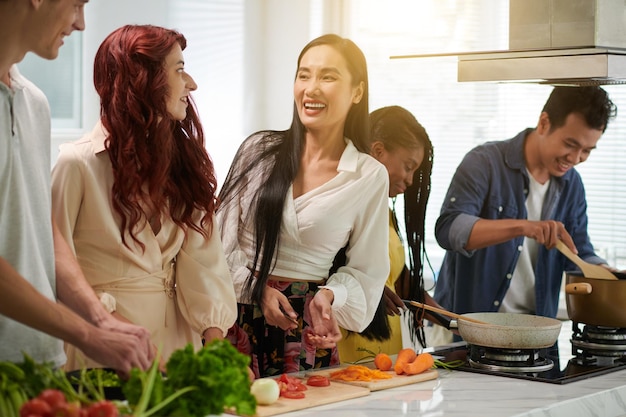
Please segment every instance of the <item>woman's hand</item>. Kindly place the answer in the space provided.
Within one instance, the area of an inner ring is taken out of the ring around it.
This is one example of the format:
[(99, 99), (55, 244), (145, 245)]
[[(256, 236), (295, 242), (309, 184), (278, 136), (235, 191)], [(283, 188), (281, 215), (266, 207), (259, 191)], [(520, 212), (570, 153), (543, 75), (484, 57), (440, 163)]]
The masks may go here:
[(312, 333), (308, 334), (309, 342), (317, 347), (326, 349), (334, 347), (341, 338), (341, 332), (332, 311), (331, 305), (334, 298), (333, 292), (328, 289), (321, 289), (313, 298), (309, 306), (311, 318), (311, 323), (309, 323), (311, 327)]
[(293, 309), (286, 296), (276, 289), (266, 286), (263, 296), (262, 305), (261, 307), (266, 321), (269, 325), (277, 326), (284, 330), (296, 329), (298, 327), (297, 318), (297, 313)]
[[(444, 308), (436, 302), (425, 290), (424, 295), (424, 303), (433, 307), (436, 307), (440, 309)], [(441, 326), (446, 327), (446, 324), (438, 321), (436, 318), (431, 315), (429, 311), (424, 311), (424, 318), (432, 322)], [(448, 329), (455, 334), (460, 335), (457, 328), (453, 329)], [(418, 322), (420, 318), (418, 312), (415, 317)]]
[(202, 335), (205, 345), (216, 339), (221, 340), (224, 338), (223, 335), (223, 331), (220, 329), (216, 327), (210, 327), (206, 329), (205, 329)]
[(392, 316), (400, 315), (405, 309), (404, 303), (400, 297), (390, 288), (385, 285), (383, 295), (383, 299), (387, 315)]

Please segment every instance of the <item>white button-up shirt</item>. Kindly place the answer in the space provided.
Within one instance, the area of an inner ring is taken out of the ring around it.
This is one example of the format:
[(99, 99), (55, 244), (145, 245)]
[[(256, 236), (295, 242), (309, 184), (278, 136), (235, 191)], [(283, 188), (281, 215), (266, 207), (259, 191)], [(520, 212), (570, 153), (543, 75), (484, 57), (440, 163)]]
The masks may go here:
[[(336, 176), (324, 184), (294, 199), (290, 186), (282, 213), (282, 223), (275, 265), (271, 275), (304, 281), (326, 281), (324, 287), (334, 291), (333, 310), (341, 327), (359, 332), (369, 324), (378, 305), (389, 270), (388, 243), (389, 239), (388, 218), (388, 175), (385, 167), (369, 155), (359, 152), (350, 141), (346, 140), (346, 147), (340, 159)], [(218, 222), (221, 228), (222, 239), (239, 301), (247, 304), (251, 301), (243, 299), (243, 288), (252, 268), (255, 250), (254, 239), (254, 217), (253, 196), (267, 177), (266, 164), (258, 164), (253, 171), (246, 173), (246, 184), (234, 200), (226, 201), (218, 211)], [(328, 273), (336, 254), (348, 242), (347, 264), (329, 278)], [(242, 149), (255, 149), (260, 136), (253, 135), (242, 145)], [(235, 161), (234, 167), (245, 167), (245, 163)], [(247, 154), (239, 152), (245, 160)]]

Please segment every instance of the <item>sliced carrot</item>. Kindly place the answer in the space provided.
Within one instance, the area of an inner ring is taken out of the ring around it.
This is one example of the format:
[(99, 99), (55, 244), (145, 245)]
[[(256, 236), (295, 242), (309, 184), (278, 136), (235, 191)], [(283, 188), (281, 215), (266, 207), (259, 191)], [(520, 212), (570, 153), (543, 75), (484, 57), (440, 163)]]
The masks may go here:
[(429, 353), (425, 352), (418, 355), (412, 362), (406, 363), (403, 367), (403, 372), (408, 375), (414, 375), (419, 374), (433, 367), (434, 363), (434, 357)]
[(394, 370), (396, 374), (400, 375), (404, 372), (403, 369), (404, 365), (414, 361), (417, 355), (415, 351), (411, 348), (404, 348), (399, 351), (397, 355), (396, 361), (394, 366)]
[(392, 361), (390, 357), (390, 356), (385, 353), (380, 353), (375, 356), (374, 363), (377, 369), (381, 370), (382, 371), (387, 371), (391, 369), (392, 367)]
[(334, 380), (351, 381), (370, 381), (376, 379), (387, 379), (392, 378), (390, 374), (381, 371), (377, 369), (373, 370), (361, 365), (352, 365), (337, 371), (331, 372), (330, 379)]

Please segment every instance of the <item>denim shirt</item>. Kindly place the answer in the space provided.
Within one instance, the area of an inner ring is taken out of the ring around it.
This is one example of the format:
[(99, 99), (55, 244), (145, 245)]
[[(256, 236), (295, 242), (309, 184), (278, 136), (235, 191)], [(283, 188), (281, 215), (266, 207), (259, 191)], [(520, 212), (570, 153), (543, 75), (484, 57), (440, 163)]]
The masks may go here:
[[(434, 298), (445, 308), (461, 314), (469, 312), (498, 311), (509, 285), (523, 245), (523, 235), (503, 243), (472, 251), (464, 249), (474, 224), (480, 219), (527, 219), (525, 201), (530, 186), (524, 158), (524, 139), (533, 129), (526, 129), (513, 138), (505, 141), (489, 142), (475, 148), (466, 155), (456, 171), (445, 198), (435, 228), (437, 241), (446, 252), (436, 285)], [(552, 177), (542, 208), (541, 220), (551, 219), (562, 222), (572, 237), (581, 257), (588, 262), (596, 264), (607, 262), (595, 254), (587, 232), (587, 206), (584, 187), (579, 173), (573, 168), (561, 177)], [(556, 250), (547, 250), (542, 244), (539, 249), (535, 271), (536, 314), (551, 317), (556, 317), (563, 272), (576, 269), (575, 265)]]

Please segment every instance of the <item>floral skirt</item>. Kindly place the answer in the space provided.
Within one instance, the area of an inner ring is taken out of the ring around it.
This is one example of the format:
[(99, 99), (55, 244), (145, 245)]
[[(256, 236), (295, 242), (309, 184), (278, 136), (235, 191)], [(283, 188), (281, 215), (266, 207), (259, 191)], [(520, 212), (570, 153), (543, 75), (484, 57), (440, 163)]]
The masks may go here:
[(266, 323), (261, 309), (258, 305), (239, 304), (237, 322), (229, 330), (227, 338), (239, 351), (251, 357), (251, 367), (257, 378), (307, 370), (340, 364), (337, 348), (327, 349), (319, 349), (308, 342), (306, 336), (310, 331), (310, 323), (309, 305), (319, 286), (314, 283), (298, 282), (268, 281), (268, 285), (280, 291), (288, 298), (293, 308), (298, 315), (298, 327), (293, 330), (284, 330)]

